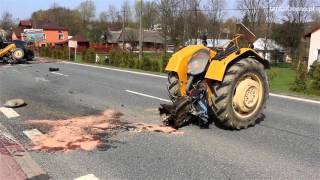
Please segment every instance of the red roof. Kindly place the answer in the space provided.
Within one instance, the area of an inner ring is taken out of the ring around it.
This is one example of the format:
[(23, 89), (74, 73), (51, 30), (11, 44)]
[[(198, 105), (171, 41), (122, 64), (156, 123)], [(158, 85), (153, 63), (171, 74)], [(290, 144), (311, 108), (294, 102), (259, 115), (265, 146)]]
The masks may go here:
[(32, 21), (30, 20), (21, 20), (19, 24), (19, 26), (32, 26)]
[(89, 40), (87, 40), (87, 38), (79, 34), (78, 34), (74, 36), (70, 39), (68, 40), (71, 40), (79, 42), (89, 42)]

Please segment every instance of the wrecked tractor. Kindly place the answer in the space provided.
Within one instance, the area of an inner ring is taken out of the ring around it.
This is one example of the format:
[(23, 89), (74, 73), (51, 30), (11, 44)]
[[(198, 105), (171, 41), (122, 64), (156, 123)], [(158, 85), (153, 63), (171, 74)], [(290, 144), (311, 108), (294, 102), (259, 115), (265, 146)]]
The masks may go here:
[(253, 49), (252, 44), (255, 39), (255, 35), (242, 24), (237, 24), (237, 32), (232, 39), (226, 43), (213, 48), (206, 47), (206, 36), (200, 37), (203, 41), (203, 45), (190, 45), (173, 54), (166, 67), (168, 74), (168, 94), (173, 103), (169, 104), (161, 104), (159, 111), (165, 125), (171, 126), (175, 128), (179, 128), (184, 125), (196, 121), (201, 126), (206, 126), (213, 121), (218, 125), (224, 128), (233, 129), (243, 129), (255, 124), (262, 116), (263, 111), (265, 107), (269, 92), (269, 88), (265, 69), (269, 68), (269, 62), (263, 58)]

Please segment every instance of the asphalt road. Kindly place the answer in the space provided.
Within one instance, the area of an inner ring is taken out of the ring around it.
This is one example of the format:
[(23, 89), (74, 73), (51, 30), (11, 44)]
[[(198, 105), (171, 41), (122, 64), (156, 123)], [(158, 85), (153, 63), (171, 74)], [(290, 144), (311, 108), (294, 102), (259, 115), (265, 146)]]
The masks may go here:
[[(259, 124), (246, 130), (236, 131), (223, 130), (212, 124), (209, 129), (200, 129), (196, 126), (192, 125), (182, 128), (184, 135), (178, 135), (150, 132), (122, 132), (110, 138), (110, 146), (106, 149), (89, 152), (80, 151), (68, 153), (57, 152), (53, 153), (30, 152), (33, 158), (49, 175), (53, 179), (72, 179), (93, 173), (98, 179), (320, 179), (320, 104), (306, 102), (271, 96), (265, 114), (265, 119)], [(0, 67), (0, 104), (11, 98), (23, 98), (29, 105), (16, 110), (21, 117), (9, 119), (0, 113), (0, 123), (4, 126), (23, 144), (27, 144), (31, 142), (21, 131), (32, 128), (24, 121), (35, 119), (52, 119), (95, 114), (108, 108), (116, 109), (124, 113), (123, 120), (130, 122), (161, 123), (157, 113), (157, 107), (167, 99), (165, 85), (167, 79), (159, 77), (63, 63), (41, 63), (35, 64)], [(48, 71), (48, 67), (60, 67), (59, 74), (53, 74)], [(150, 95), (149, 97), (134, 94), (129, 92), (135, 92)], [(44, 132), (45, 128), (39, 130)]]

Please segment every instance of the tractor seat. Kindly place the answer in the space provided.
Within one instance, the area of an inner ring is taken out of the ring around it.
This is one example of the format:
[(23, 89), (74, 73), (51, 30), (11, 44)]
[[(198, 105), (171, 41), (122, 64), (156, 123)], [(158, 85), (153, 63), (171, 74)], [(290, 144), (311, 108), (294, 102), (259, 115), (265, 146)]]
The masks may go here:
[(224, 50), (218, 50), (216, 55), (211, 59), (215, 60), (221, 60), (225, 58), (231, 54), (237, 51), (238, 49), (237, 47), (233, 46), (231, 47), (230, 47), (223, 51)]

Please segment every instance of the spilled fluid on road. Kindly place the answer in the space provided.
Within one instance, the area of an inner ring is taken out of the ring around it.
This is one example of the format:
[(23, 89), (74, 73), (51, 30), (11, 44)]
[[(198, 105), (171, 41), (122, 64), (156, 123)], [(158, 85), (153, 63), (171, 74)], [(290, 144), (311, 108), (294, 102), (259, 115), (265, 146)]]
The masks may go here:
[(77, 117), (61, 120), (29, 120), (28, 123), (34, 126), (44, 126), (48, 127), (48, 132), (42, 135), (33, 137), (32, 140), (32, 144), (29, 150), (38, 151), (51, 152), (55, 151), (59, 151), (68, 152), (74, 150), (78, 150), (91, 151), (96, 149), (102, 146), (106, 143), (103, 139), (102, 133), (105, 136), (111, 135), (118, 130), (128, 129), (128, 126), (136, 132), (157, 132), (169, 134), (182, 134), (183, 132), (177, 130), (171, 127), (163, 126), (163, 125), (139, 123), (126, 123), (121, 121), (122, 113), (114, 110), (106, 110), (100, 114), (87, 116)]

